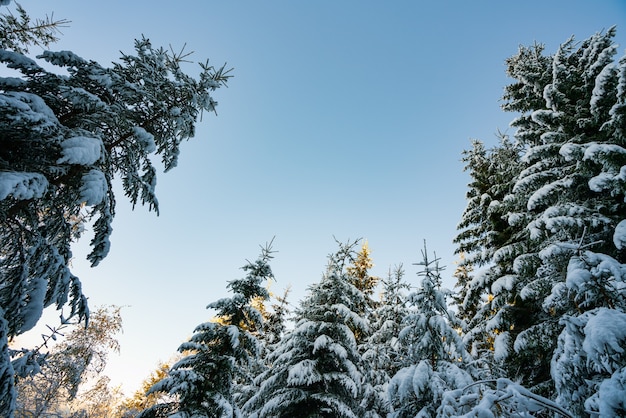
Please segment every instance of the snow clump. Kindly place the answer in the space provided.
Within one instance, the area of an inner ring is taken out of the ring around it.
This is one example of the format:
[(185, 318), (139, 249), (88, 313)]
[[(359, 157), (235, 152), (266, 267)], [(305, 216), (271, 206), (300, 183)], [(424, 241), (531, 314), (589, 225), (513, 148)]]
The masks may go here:
[(14, 199), (21, 200), (25, 200), (42, 197), (46, 191), (48, 186), (48, 181), (41, 173), (0, 172), (0, 200), (3, 200), (11, 194)]
[(82, 177), (82, 184), (80, 188), (80, 196), (81, 202), (85, 202), (86, 205), (91, 206), (100, 204), (105, 199), (108, 188), (106, 179), (103, 172), (96, 169), (92, 169)]
[(620, 250), (626, 248), (626, 220), (623, 220), (616, 226), (613, 237), (613, 241), (617, 249)]
[(141, 127), (134, 127), (133, 130), (134, 136), (137, 141), (142, 147), (144, 151), (148, 154), (152, 153), (156, 150), (156, 146), (154, 136)]
[(82, 165), (92, 165), (100, 159), (101, 155), (101, 150), (103, 145), (100, 139), (83, 136), (77, 136), (64, 140), (61, 144), (61, 149), (62, 157), (56, 162), (59, 164), (64, 163)]

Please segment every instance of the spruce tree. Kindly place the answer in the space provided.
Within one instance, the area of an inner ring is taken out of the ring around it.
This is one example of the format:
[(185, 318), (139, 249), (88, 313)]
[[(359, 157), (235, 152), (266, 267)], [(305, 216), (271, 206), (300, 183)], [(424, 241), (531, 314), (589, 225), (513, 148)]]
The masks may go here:
[(612, 40), (616, 30), (612, 28), (577, 44), (571, 39), (562, 44), (554, 55), (544, 55), (544, 46), (521, 47), (518, 54), (507, 60), (507, 73), (517, 81), (506, 87), (503, 110), (521, 113), (511, 124), (518, 130), (513, 135), (521, 151), (519, 171), (508, 194), (502, 200), (506, 204), (502, 216), (510, 228), (508, 235), (490, 251), (492, 263), (472, 280), (482, 286), (484, 301), (470, 330), (473, 336), (485, 335), (484, 347), (492, 346), (495, 359), (502, 361), (510, 378), (521, 379), (521, 383), (543, 395), (551, 396), (555, 393), (550, 374), (550, 360), (563, 325), (560, 321), (561, 308), (550, 305), (551, 299), (546, 300), (554, 288), (566, 280), (567, 266), (581, 237), (593, 245), (595, 251), (619, 258), (623, 255), (611, 245), (613, 231), (625, 210), (623, 186), (619, 171), (626, 162), (621, 134), (623, 123), (623, 91), (619, 89), (622, 60), (616, 65), (613, 61), (616, 49)]
[(221, 417), (226, 418), (241, 417), (240, 409), (234, 399), (233, 387), (237, 383), (249, 381), (253, 378), (248, 373), (251, 363), (255, 362), (261, 351), (260, 343), (254, 334), (261, 329), (263, 323), (261, 313), (251, 305), (256, 298), (267, 299), (269, 295), (263, 281), (274, 278), (269, 263), (272, 257), (271, 244), (267, 244), (262, 250), (260, 257), (254, 262), (248, 262), (242, 269), (247, 273), (245, 277), (228, 283), (228, 287), (233, 293), (233, 297), (217, 300), (207, 306), (217, 311), (217, 320), (199, 325), (190, 340), (180, 345), (178, 351), (187, 355), (171, 367), (167, 377), (155, 384), (148, 393), (164, 392), (176, 398), (172, 401), (155, 405), (143, 411), (138, 417), (163, 417), (167, 416), (188, 417)]
[(390, 417), (432, 417), (437, 415), (446, 391), (463, 387), (473, 382), (470, 374), (464, 370), (464, 363), (469, 358), (460, 335), (462, 325), (453, 313), (447, 309), (447, 296), (451, 293), (441, 287), (441, 270), (438, 259), (429, 260), (426, 245), (422, 253), (423, 261), (418, 264), (424, 269), (417, 274), (422, 277), (419, 289), (409, 295), (409, 302), (414, 309), (407, 317), (399, 336), (408, 365), (397, 372), (391, 381), (388, 391), (393, 410)]
[(361, 404), (364, 371), (353, 329), (366, 334), (369, 328), (368, 323), (356, 310), (364, 304), (364, 296), (350, 281), (346, 271), (347, 264), (354, 256), (354, 243), (341, 245), (339, 251), (331, 256), (326, 272), (319, 283), (311, 287), (308, 296), (297, 311), (295, 328), (287, 334), (269, 357), (270, 368), (258, 378), (260, 388), (258, 393), (248, 401), (244, 408), (246, 415), (252, 417), (363, 417), (365, 412)]
[[(362, 245), (351, 264), (346, 269), (349, 281), (364, 295), (364, 305), (357, 308), (357, 312), (370, 322), (374, 320), (374, 310), (379, 304), (373, 297), (374, 292), (380, 280), (378, 277), (370, 275), (369, 271), (374, 266), (371, 255), (371, 251), (366, 240)], [(372, 363), (367, 363), (367, 374), (363, 378), (363, 403), (367, 409), (365, 417), (377, 417), (386, 410), (384, 393), (380, 391), (380, 388), (376, 388), (375, 380), (372, 375), (375, 367)], [(358, 351), (363, 355), (368, 350), (369, 344), (368, 345), (370, 335), (355, 329), (354, 332), (357, 343)]]
[(371, 255), (371, 251), (366, 240), (362, 245), (353, 262), (347, 268), (348, 275), (353, 285), (365, 295), (366, 299), (366, 309), (369, 310), (374, 307), (375, 302), (372, 298), (374, 291), (378, 284), (379, 278), (369, 274), (370, 269), (374, 266)]
[(387, 279), (382, 279), (382, 295), (371, 317), (371, 334), (362, 347), (363, 359), (368, 366), (365, 378), (366, 384), (364, 398), (366, 408), (372, 417), (380, 416), (384, 418), (390, 411), (390, 403), (386, 393), (390, 380), (404, 365), (404, 351), (400, 343), (398, 336), (405, 320), (409, 313), (407, 305), (407, 295), (410, 289), (409, 284), (403, 280), (404, 272), (402, 266), (397, 266), (394, 270), (389, 272)]
[(572, 38), (564, 43), (552, 58), (552, 75), (544, 90), (545, 105), (531, 112), (533, 125), (517, 127), (523, 138), (530, 140), (523, 158), (525, 166), (514, 187), (513, 193), (523, 197), (526, 207), (521, 213), (527, 233), (528, 251), (517, 256), (515, 263), (517, 303), (521, 308), (516, 320), (507, 324), (509, 329), (513, 328), (511, 339), (515, 353), (511, 366), (517, 370), (524, 364), (521, 375), (526, 384), (545, 386), (544, 394), (548, 394), (551, 389), (549, 362), (562, 326), (555, 308), (543, 302), (554, 287), (565, 281), (567, 267), (575, 245), (584, 236), (588, 242), (595, 242), (594, 250), (608, 254), (616, 254), (611, 244), (612, 231), (624, 212), (623, 194), (620, 204), (608, 193), (604, 193), (594, 180), (602, 171), (602, 150), (616, 147), (614, 138), (604, 125), (611, 120), (609, 102), (615, 102), (615, 82), (607, 82), (607, 77), (615, 80), (612, 61), (617, 49), (612, 39), (616, 30), (612, 28), (604, 33), (597, 33), (576, 47)]
[[(466, 195), (467, 205), (457, 227), (460, 231), (453, 241), (458, 245), (456, 252), (465, 254), (467, 258), (466, 263), (477, 267), (481, 267), (493, 261), (493, 252), (503, 244), (509, 241), (514, 231), (505, 218), (508, 211), (508, 206), (505, 199), (512, 189), (515, 180), (520, 170), (520, 159), (521, 147), (506, 135), (499, 133), (499, 144), (488, 150), (481, 141), (476, 140), (472, 141), (472, 149), (464, 151), (463, 160), (466, 164), (465, 169), (471, 178)], [(457, 283), (462, 292), (465, 288), (465, 283)]]
[(87, 320), (89, 309), (80, 281), (71, 271), (71, 244), (82, 237), (85, 223), (92, 222), (91, 252), (87, 257), (94, 267), (108, 254), (115, 210), (114, 177), (121, 180), (123, 191), (133, 205), (146, 204), (150, 210), (159, 211), (155, 191), (157, 172), (153, 162), (160, 157), (166, 171), (176, 166), (181, 143), (195, 135), (195, 125), (203, 111), (214, 111), (217, 104), (211, 94), (230, 78), (224, 69), (202, 64), (196, 80), (181, 68), (188, 55), (154, 47), (148, 39), (136, 40), (134, 53), (125, 54), (111, 67), (105, 67), (69, 51), (44, 51), (34, 59), (26, 55), (29, 44), (48, 45), (56, 37), (55, 26), (66, 22), (46, 20), (33, 27), (27, 13), (20, 11), (17, 18), (11, 19), (2, 1), (0, 19), (0, 63), (12, 71), (12, 77), (0, 77), (0, 255), (0, 415), (11, 416), (14, 403), (13, 376), (24, 371), (14, 369), (7, 341), (33, 328), (46, 307), (66, 308), (66, 316)]

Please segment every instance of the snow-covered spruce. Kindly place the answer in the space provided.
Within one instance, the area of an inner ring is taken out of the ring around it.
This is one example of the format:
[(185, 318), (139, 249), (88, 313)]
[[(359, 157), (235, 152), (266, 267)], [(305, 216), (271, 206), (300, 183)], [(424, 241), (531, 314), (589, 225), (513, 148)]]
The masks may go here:
[(233, 293), (232, 297), (218, 300), (207, 306), (217, 312), (214, 320), (197, 326), (190, 340), (182, 344), (177, 350), (185, 356), (170, 368), (167, 377), (155, 384), (148, 393), (164, 392), (172, 396), (172, 402), (159, 403), (143, 411), (138, 417), (142, 418), (168, 416), (177, 417), (214, 417), (229, 418), (242, 417), (240, 409), (234, 399), (234, 388), (236, 384), (249, 384), (253, 376), (249, 376), (249, 365), (257, 359), (261, 350), (260, 344), (255, 334), (262, 330), (262, 314), (252, 305), (255, 300), (265, 300), (270, 296), (263, 283), (274, 277), (269, 262), (272, 257), (271, 244), (267, 244), (257, 261), (248, 263), (242, 268), (247, 273), (244, 278), (228, 282), (228, 287)]
[(342, 247), (330, 260), (327, 270), (320, 282), (311, 287), (309, 296), (302, 303), (298, 311), (295, 328), (287, 334), (269, 357), (270, 368), (258, 377), (259, 391), (243, 407), (247, 417), (276, 417), (301, 416), (305, 413), (315, 416), (358, 418), (366, 415), (360, 404), (364, 366), (358, 352), (354, 332), (368, 333), (368, 323), (355, 310), (364, 303), (363, 294), (350, 283), (345, 271), (346, 256), (351, 254), (351, 248)]
[[(495, 367), (503, 367), (507, 376), (547, 397), (557, 396), (550, 372), (552, 355), (557, 347), (557, 340), (565, 325), (560, 319), (576, 309), (563, 286), (569, 260), (588, 246), (621, 262), (626, 261), (626, 253), (621, 246), (621, 227), (614, 233), (626, 210), (624, 199), (626, 155), (624, 147), (626, 120), (626, 58), (616, 62), (615, 27), (578, 43), (572, 38), (563, 43), (554, 55), (547, 55), (540, 44), (520, 48), (517, 54), (507, 60), (507, 74), (515, 81), (505, 88), (503, 109), (520, 114), (512, 122), (518, 158), (512, 159), (513, 177), (489, 176), (499, 150), (505, 151), (504, 145), (499, 145), (490, 153), (479, 153), (471, 160), (473, 200), (460, 225), (460, 250), (468, 252), (468, 260), (476, 260), (477, 267), (486, 266), (472, 278), (468, 278), (469, 288), (463, 290), (463, 303), (460, 310), (469, 324), (467, 340), (478, 352), (494, 345)], [(488, 196), (480, 197), (483, 206), (477, 204), (478, 191)], [(559, 298), (550, 296), (560, 289), (563, 293)], [(500, 217), (482, 216), (491, 212)], [(494, 190), (505, 191), (504, 195), (497, 195)]]
[(459, 334), (462, 325), (448, 308), (446, 298), (449, 292), (441, 287), (441, 271), (437, 259), (429, 260), (426, 245), (422, 253), (423, 261), (418, 264), (424, 269), (419, 273), (422, 279), (418, 290), (409, 295), (408, 299), (413, 309), (405, 319), (404, 326), (399, 335), (404, 352), (406, 366), (397, 372), (389, 384), (388, 393), (393, 409), (389, 417), (425, 417), (442, 416), (439, 409), (446, 391), (463, 387), (472, 383), (472, 376), (465, 370), (469, 355)]
[(381, 280), (383, 286), (380, 300), (371, 316), (371, 334), (361, 348), (363, 359), (366, 365), (364, 402), (370, 417), (385, 417), (392, 410), (387, 394), (388, 386), (391, 379), (405, 364), (404, 358), (405, 354), (398, 336), (405, 320), (409, 313), (407, 305), (407, 295), (410, 289), (409, 284), (403, 280), (404, 272), (402, 266), (397, 266), (394, 270), (389, 272), (387, 279)]
[[(147, 204), (151, 210), (159, 211), (155, 194), (156, 170), (153, 165), (154, 155), (160, 156), (166, 171), (176, 166), (181, 142), (193, 136), (198, 118), (203, 111), (213, 111), (216, 105), (211, 93), (229, 79), (224, 70), (202, 64), (198, 80), (182, 72), (180, 58), (161, 48), (154, 48), (147, 38), (136, 41), (134, 54), (124, 54), (119, 62), (108, 68), (82, 58), (70, 51), (45, 51), (36, 58), (47, 62), (46, 69), (24, 54), (27, 48), (14, 39), (5, 38), (0, 43), (0, 63), (18, 73), (20, 77), (0, 77), (0, 263), (0, 321), (3, 325), (3, 338), (11, 339), (35, 326), (45, 306), (66, 307), (66, 314), (85, 320), (89, 312), (79, 279), (71, 273), (69, 262), (72, 257), (70, 244), (81, 236), (81, 223), (87, 220), (93, 221), (92, 250), (87, 259), (95, 266), (108, 254), (115, 206), (115, 198), (112, 183), (115, 176), (121, 179), (124, 193), (133, 204)], [(10, 416), (14, 403), (14, 393), (8, 377), (0, 388), (0, 416)], [(0, 369), (6, 377), (12, 373), (11, 359), (6, 350), (0, 350)], [(36, 39), (36, 35), (23, 38), (25, 42)], [(4, 28), (3, 33), (11, 33), (11, 28)], [(2, 19), (1, 25), (11, 24)]]
[(620, 263), (608, 255), (585, 251), (579, 255), (572, 257), (569, 262), (566, 281), (553, 289), (552, 296), (547, 300), (546, 305), (569, 307), (570, 300), (575, 303), (576, 309), (570, 308), (562, 318), (561, 323), (564, 327), (558, 338), (558, 343), (552, 359), (551, 374), (555, 384), (557, 395), (556, 400), (560, 405), (569, 409), (576, 415), (581, 416), (591, 411), (603, 417), (626, 415), (626, 397), (622, 396), (626, 391), (626, 382), (622, 379), (626, 366), (626, 265)]

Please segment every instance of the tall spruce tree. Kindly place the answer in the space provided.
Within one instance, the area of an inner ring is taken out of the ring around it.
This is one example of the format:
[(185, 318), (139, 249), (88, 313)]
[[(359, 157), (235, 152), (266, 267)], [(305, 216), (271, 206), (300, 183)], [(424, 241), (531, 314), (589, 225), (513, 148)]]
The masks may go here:
[(327, 270), (319, 283), (311, 287), (308, 296), (297, 311), (295, 328), (287, 334), (269, 357), (270, 368), (258, 378), (260, 388), (257, 394), (250, 399), (243, 409), (246, 415), (252, 417), (342, 417), (351, 418), (364, 417), (365, 411), (361, 404), (364, 366), (358, 351), (354, 330), (367, 334), (369, 327), (367, 321), (356, 311), (364, 304), (364, 296), (350, 281), (346, 271), (347, 264), (354, 256), (354, 243), (340, 245), (339, 251), (331, 256)]
[(615, 255), (612, 239), (613, 230), (626, 209), (622, 193), (621, 203), (608, 193), (603, 193), (594, 180), (602, 171), (603, 150), (615, 148), (615, 139), (605, 125), (611, 118), (607, 101), (614, 102), (616, 97), (615, 82), (607, 82), (617, 48), (613, 41), (616, 29), (612, 28), (604, 33), (597, 33), (576, 47), (572, 38), (562, 45), (552, 59), (552, 76), (544, 88), (544, 105), (531, 112), (532, 124), (518, 126), (518, 130), (527, 141), (528, 147), (523, 158), (525, 165), (512, 192), (522, 197), (526, 205), (521, 214), (529, 243), (527, 252), (517, 255), (514, 267), (516, 278), (514, 286), (521, 307), (515, 321), (507, 324), (512, 336), (514, 355), (510, 364), (520, 373), (526, 384), (548, 386), (542, 393), (547, 394), (551, 385), (549, 366), (558, 335), (562, 328), (557, 311), (544, 301), (554, 287), (565, 281), (568, 262), (574, 254), (573, 248), (583, 236), (590, 242), (596, 243), (593, 250)]
[(378, 284), (379, 278), (369, 274), (370, 269), (374, 266), (371, 255), (371, 251), (367, 241), (365, 241), (356, 255), (355, 259), (347, 268), (348, 277), (354, 286), (363, 293), (366, 298), (366, 305), (364, 308), (363, 314), (368, 313), (376, 304), (372, 297), (373, 297), (374, 291)]
[(495, 357), (503, 362), (508, 375), (541, 394), (550, 396), (554, 394), (550, 372), (550, 363), (557, 339), (564, 325), (559, 322), (562, 309), (549, 304), (554, 298), (547, 299), (554, 287), (565, 281), (568, 264), (580, 239), (584, 236), (587, 243), (594, 243), (594, 250), (618, 258), (623, 255), (611, 245), (613, 230), (622, 217), (625, 209), (622, 177), (618, 174), (626, 161), (623, 149), (623, 92), (619, 87), (622, 61), (616, 65), (614, 58), (616, 48), (612, 40), (616, 30), (612, 28), (577, 44), (571, 39), (564, 43), (554, 55), (545, 56), (543, 46), (522, 47), (516, 55), (507, 60), (507, 74), (517, 81), (506, 87), (503, 110), (521, 113), (511, 124), (517, 129), (514, 136), (522, 152), (519, 170), (510, 193), (502, 199), (506, 204), (503, 218), (511, 228), (509, 236), (492, 251), (492, 263), (480, 276), (484, 286), (485, 305), (480, 308), (484, 316), (473, 325), (474, 335), (484, 334), (488, 346), (492, 340)]
[(426, 246), (422, 252), (423, 261), (418, 264), (424, 269), (417, 274), (422, 277), (419, 288), (409, 296), (409, 302), (414, 309), (405, 320), (404, 327), (400, 332), (399, 337), (404, 349), (405, 358), (408, 365), (397, 372), (390, 382), (388, 392), (393, 408), (392, 417), (432, 417), (437, 415), (446, 391), (464, 387), (472, 382), (471, 376), (464, 368), (464, 361), (468, 361), (468, 355), (460, 335), (461, 324), (454, 314), (448, 310), (447, 297), (451, 293), (441, 287), (441, 269), (436, 258), (432, 260), (428, 258)]
[(153, 164), (156, 156), (160, 157), (166, 171), (176, 166), (181, 142), (195, 135), (195, 123), (203, 111), (214, 111), (216, 104), (211, 93), (226, 83), (229, 77), (224, 70), (202, 63), (197, 80), (185, 73), (182, 67), (187, 55), (153, 47), (148, 39), (136, 40), (134, 53), (122, 55), (120, 62), (108, 68), (68, 51), (43, 51), (35, 60), (25, 55), (29, 44), (49, 44), (55, 37), (55, 21), (45, 20), (43, 32), (31, 27), (27, 14), (19, 12), (19, 18), (11, 19), (3, 1), (0, 7), (1, 18), (0, 63), (13, 72), (10, 77), (0, 77), (0, 255), (0, 415), (11, 416), (15, 403), (13, 376), (23, 371), (14, 369), (7, 341), (33, 328), (46, 306), (68, 307), (65, 313), (83, 320), (88, 316), (87, 298), (83, 294), (80, 280), (70, 271), (71, 243), (81, 237), (84, 223), (93, 221), (92, 250), (88, 258), (94, 267), (108, 254), (115, 210), (114, 177), (121, 179), (123, 190), (133, 205), (146, 204), (150, 210), (159, 210), (155, 190), (157, 171)]
[(271, 243), (262, 248), (261, 256), (254, 262), (248, 262), (242, 269), (248, 274), (243, 278), (229, 282), (228, 287), (233, 293), (233, 297), (220, 299), (207, 307), (216, 310), (217, 320), (199, 325), (190, 340), (180, 345), (178, 351), (188, 354), (170, 368), (168, 376), (157, 383), (150, 389), (148, 395), (155, 392), (164, 392), (175, 397), (172, 402), (160, 403), (143, 411), (138, 417), (217, 417), (228, 418), (241, 417), (240, 409), (234, 399), (233, 388), (236, 382), (247, 382), (253, 378), (248, 373), (251, 363), (256, 361), (261, 350), (260, 343), (254, 334), (261, 329), (263, 321), (261, 313), (251, 305), (256, 298), (268, 299), (269, 294), (263, 282), (274, 277), (269, 262), (272, 258)]
[[(499, 144), (488, 150), (481, 141), (476, 140), (472, 141), (472, 148), (464, 152), (463, 160), (466, 164), (465, 169), (471, 178), (466, 195), (467, 205), (463, 213), (462, 218), (457, 227), (460, 231), (453, 241), (459, 246), (455, 252), (466, 254), (466, 262), (473, 266), (481, 267), (493, 261), (493, 254), (496, 249), (509, 240), (512, 233), (511, 227), (504, 217), (507, 213), (507, 203), (504, 198), (511, 192), (515, 180), (519, 172), (521, 147), (506, 135), (499, 133)], [(458, 283), (458, 287), (463, 291), (466, 283)]]
[[(366, 240), (362, 245), (351, 264), (346, 269), (349, 281), (364, 295), (364, 302), (363, 306), (357, 308), (357, 312), (370, 322), (373, 320), (373, 312), (378, 303), (373, 297), (374, 292), (380, 280), (378, 277), (374, 276), (369, 273), (370, 269), (374, 266), (371, 255), (371, 251)], [(371, 375), (373, 372), (373, 364), (367, 363), (369, 367), (367, 369), (367, 375), (363, 376), (363, 402), (367, 410), (364, 418), (377, 417), (379, 413), (384, 413), (385, 409), (385, 400), (383, 392), (377, 389)], [(369, 334), (365, 334), (361, 331), (355, 329), (354, 332), (357, 343), (358, 352), (363, 355), (368, 349)]]

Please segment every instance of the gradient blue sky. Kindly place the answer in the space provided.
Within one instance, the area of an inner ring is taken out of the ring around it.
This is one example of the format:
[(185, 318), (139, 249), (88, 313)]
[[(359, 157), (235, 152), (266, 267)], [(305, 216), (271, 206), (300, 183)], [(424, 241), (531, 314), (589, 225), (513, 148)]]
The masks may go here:
[(129, 394), (156, 367), (159, 360), (167, 360), (198, 324), (211, 317), (205, 305), (227, 295), (226, 281), (241, 277), (245, 259), (255, 260), (261, 245), (275, 237), (276, 258), (272, 264), (277, 281), (271, 289), (278, 293), (292, 284), (291, 303), (296, 306), (310, 284), (320, 279), (328, 254), (336, 250), (335, 240), (368, 239), (375, 265), (373, 273), (384, 277), (391, 266), (403, 264), (413, 284), (424, 239), (443, 261), (447, 286), (452, 286), (455, 257), (452, 242), (465, 202), (467, 178), (460, 160), (472, 137), (493, 145), (497, 129), (506, 132), (513, 115), (500, 111), (500, 98), (507, 82), (504, 62), (521, 44), (544, 43), (550, 54), (572, 34), (579, 40), (617, 24), (620, 56), (626, 48), (626, 4), (625, 0), (435, 1), (123, 1), (93, 2), (67, 0), (22, 2), (34, 17), (49, 13), (73, 21), (53, 49), (67, 49), (105, 65), (118, 59), (119, 51), (132, 52), (133, 39), (146, 35), (154, 44), (195, 51), (194, 60), (235, 67), (228, 88), (216, 91), (219, 116), (205, 114), (194, 139), (184, 144), (178, 168), (159, 177), (157, 189), (162, 214), (158, 217), (141, 207), (132, 212), (120, 191), (110, 256), (93, 270), (84, 262), (85, 250), (80, 244), (75, 250), (74, 272), (80, 276), (92, 307), (107, 304), (123, 305), (124, 334), (120, 336), (121, 355), (112, 355), (106, 373)]

